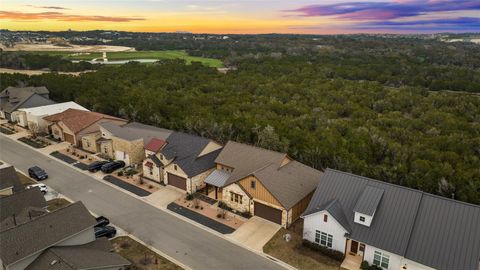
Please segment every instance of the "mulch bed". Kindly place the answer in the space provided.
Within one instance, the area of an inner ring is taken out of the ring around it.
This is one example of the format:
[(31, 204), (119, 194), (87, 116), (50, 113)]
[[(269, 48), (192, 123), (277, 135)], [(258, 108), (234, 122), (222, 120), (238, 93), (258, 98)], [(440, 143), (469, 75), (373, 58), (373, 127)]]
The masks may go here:
[(111, 175), (106, 175), (103, 179), (115, 185), (139, 196), (144, 197), (150, 195), (151, 193), (131, 184), (121, 180)]
[(198, 213), (181, 206), (175, 203), (170, 203), (167, 207), (167, 209), (190, 219), (194, 221), (210, 228), (214, 230), (223, 234), (228, 234), (232, 233), (236, 230), (232, 228), (214, 220)]
[(61, 153), (57, 152), (52, 152), (50, 155), (55, 157), (56, 158), (61, 160), (69, 164), (72, 164), (78, 161), (74, 159)]
[(2, 127), (0, 127), (0, 132), (4, 134), (9, 135), (16, 133), (14, 132), (9, 129)]
[(82, 170), (86, 170), (88, 169), (88, 165), (81, 162), (79, 162), (73, 165), (73, 166), (78, 168)]
[(42, 148), (46, 147), (42, 144), (35, 141), (31, 139), (26, 137), (21, 137), (23, 138), (19, 138), (18, 140), (26, 144), (38, 149), (38, 148)]

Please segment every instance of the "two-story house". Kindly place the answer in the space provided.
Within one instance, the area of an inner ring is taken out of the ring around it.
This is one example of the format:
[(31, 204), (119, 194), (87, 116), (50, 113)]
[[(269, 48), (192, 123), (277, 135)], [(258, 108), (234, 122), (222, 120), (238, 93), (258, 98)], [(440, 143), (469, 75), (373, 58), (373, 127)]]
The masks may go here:
[(54, 104), (55, 102), (49, 99), (49, 90), (45, 87), (8, 87), (0, 93), (0, 117), (13, 122), (17, 122), (18, 120), (17, 114), (19, 109), (24, 108), (29, 108), (41, 106)]

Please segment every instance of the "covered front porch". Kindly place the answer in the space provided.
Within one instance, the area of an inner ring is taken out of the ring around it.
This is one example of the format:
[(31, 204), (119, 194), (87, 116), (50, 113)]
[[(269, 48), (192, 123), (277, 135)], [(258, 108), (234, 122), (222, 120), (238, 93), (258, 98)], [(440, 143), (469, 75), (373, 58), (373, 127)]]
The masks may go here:
[(203, 191), (204, 194), (213, 199), (217, 200), (221, 200), (223, 195), (223, 187), (224, 187), (227, 180), (230, 177), (230, 173), (227, 172), (222, 170), (216, 169), (207, 177), (204, 181), (206, 185)]
[(364, 260), (365, 244), (359, 242), (351, 239), (347, 239), (346, 241), (345, 254), (345, 258), (341, 265), (342, 268), (350, 270), (360, 270), (360, 266), (363, 260)]

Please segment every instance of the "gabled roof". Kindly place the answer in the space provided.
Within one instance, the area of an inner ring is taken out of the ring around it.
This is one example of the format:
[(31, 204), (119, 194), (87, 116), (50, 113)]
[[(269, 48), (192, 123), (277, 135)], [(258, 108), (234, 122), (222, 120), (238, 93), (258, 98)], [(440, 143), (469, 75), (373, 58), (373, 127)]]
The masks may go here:
[(22, 184), (21, 183), (16, 171), (14, 167), (6, 164), (2, 164), (1, 166), (0, 164), (0, 190), (2, 190), (11, 187), (14, 193), (20, 191), (24, 189)]
[(76, 202), (65, 207), (33, 219), (30, 221), (0, 232), (0, 257), (4, 265), (9, 265), (30, 255), (50, 247), (56, 243), (94, 226), (97, 222), (81, 202)]
[(383, 195), (384, 191), (384, 190), (376, 187), (370, 186), (366, 186), (353, 210), (355, 212), (361, 213), (366, 215), (373, 216)]
[(197, 175), (215, 167), (215, 160), (220, 152), (221, 148), (199, 157), (200, 154), (207, 146), (212, 141), (208, 139), (201, 137), (179, 132), (173, 132), (167, 139), (167, 143), (160, 152), (169, 160), (173, 159), (175, 164), (176, 164), (190, 177)]
[(149, 155), (148, 158), (152, 160), (155, 164), (158, 168), (159, 167), (163, 166), (163, 164), (158, 158), (156, 155)]
[(151, 138), (149, 142), (144, 146), (144, 149), (157, 153), (166, 143), (166, 142), (167, 141), (156, 138)]
[(233, 168), (233, 170), (229, 178), (224, 185), (228, 185), (237, 181), (268, 165), (273, 164), (279, 166), (283, 160), (288, 156), (284, 153), (281, 153), (253, 146), (232, 141), (228, 141), (214, 162)]
[(40, 208), (40, 212), (47, 205), (44, 197), (39, 188), (34, 188), (21, 191), (8, 196), (0, 197), (0, 231), (11, 227), (24, 222), (29, 220), (32, 215), (35, 216), (39, 213), (38, 211)]
[(18, 110), (23, 111), (33, 115), (41, 116), (46, 115), (50, 115), (60, 113), (68, 109), (74, 109), (86, 111), (90, 111), (89, 110), (74, 102), (71, 101), (69, 102), (58, 103), (54, 104), (41, 106), (29, 108), (23, 108)]
[(230, 173), (223, 170), (221, 170), (217, 169), (207, 176), (207, 177), (204, 181), (205, 183), (218, 187), (223, 187), (230, 176)]
[(0, 98), (11, 97), (16, 97), (19, 93), (26, 92), (41, 94), (42, 95), (49, 94), (49, 90), (44, 86), (38, 87), (13, 87), (11, 86), (6, 88), (1, 92), (0, 93)]
[(326, 211), (331, 214), (340, 225), (349, 233), (351, 233), (351, 228), (342, 206), (340, 202), (336, 199), (334, 199), (323, 204), (314, 209), (314, 211), (306, 212), (302, 215), (304, 217), (309, 215), (312, 214), (323, 211)]
[[(44, 87), (27, 87), (19, 88), (13, 87), (9, 87), (0, 93), (0, 110), (10, 113), (20, 108), (27, 108), (41, 106), (45, 105), (54, 104), (55, 102), (47, 98), (48, 96), (48, 90)], [(28, 102), (28, 106), (24, 105)]]
[(106, 122), (99, 125), (105, 129), (109, 132), (114, 136), (128, 141), (132, 141), (140, 139), (143, 139), (145, 145), (152, 139), (155, 138), (165, 141), (170, 135), (173, 131), (166, 129), (156, 127), (142, 124), (137, 122), (133, 122), (120, 126), (110, 122)]
[(50, 248), (45, 251), (26, 268), (26, 270), (69, 270), (119, 268), (132, 264), (131, 263), (118, 254), (110, 251), (113, 249), (111, 243), (104, 237), (96, 239), (95, 241), (83, 245), (71, 246), (58, 246)]
[[(443, 270), (454, 270), (458, 269), (471, 270), (477, 270), (480, 256), (480, 207), (429, 194), (416, 190), (372, 179), (330, 169), (327, 169), (321, 179), (309, 205), (305, 211), (304, 216), (320, 211), (321, 206), (334, 200), (338, 200), (346, 217), (351, 230), (349, 238), (396, 254), (436, 269)], [(368, 186), (383, 190), (383, 192), (370, 227), (354, 223), (354, 209), (365, 190)]]
[(99, 113), (75, 109), (68, 109), (62, 112), (42, 118), (50, 122), (63, 122), (72, 132), (77, 133), (93, 124), (102, 119), (111, 120), (117, 120), (126, 122), (126, 120), (112, 116)]
[(291, 208), (306, 196), (314, 191), (322, 174), (322, 172), (307, 166), (297, 161), (290, 161), (290, 162), (280, 167), (276, 164), (272, 164), (253, 173), (254, 176), (261, 181), (261, 182), (272, 195), (287, 209)]

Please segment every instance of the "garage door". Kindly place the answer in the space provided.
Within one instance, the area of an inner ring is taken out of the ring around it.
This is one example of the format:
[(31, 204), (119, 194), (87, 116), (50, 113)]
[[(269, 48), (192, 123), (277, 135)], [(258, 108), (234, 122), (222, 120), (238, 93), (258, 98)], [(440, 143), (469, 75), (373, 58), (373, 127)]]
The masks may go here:
[(72, 145), (76, 145), (75, 144), (74, 136), (70, 134), (64, 133), (64, 140), (72, 144)]
[(254, 213), (255, 215), (281, 225), (282, 217), (282, 211), (260, 203), (256, 202), (255, 201), (254, 208)]
[(168, 179), (168, 184), (184, 190), (186, 190), (186, 179), (170, 173), (167, 173)]

